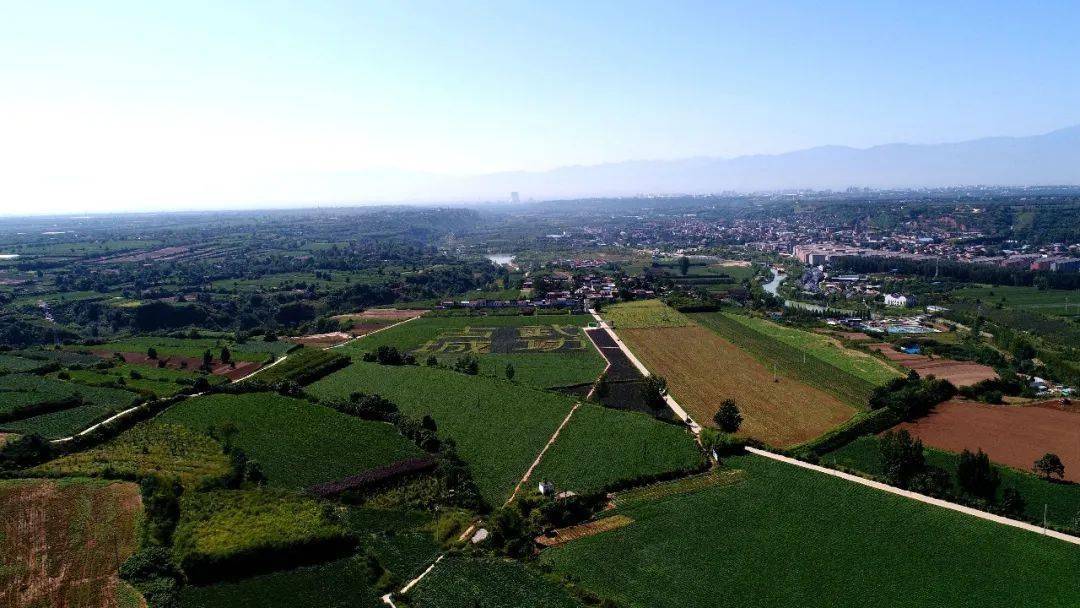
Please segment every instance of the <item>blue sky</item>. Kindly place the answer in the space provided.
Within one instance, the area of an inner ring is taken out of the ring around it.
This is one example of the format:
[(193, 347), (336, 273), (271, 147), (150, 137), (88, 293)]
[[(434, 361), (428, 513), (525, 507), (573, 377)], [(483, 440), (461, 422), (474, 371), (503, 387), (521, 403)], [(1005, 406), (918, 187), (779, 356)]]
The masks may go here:
[(825, 144), (865, 146), (896, 141), (930, 143), (997, 135), (1034, 134), (1080, 123), (1079, 41), (1080, 2), (934, 2), (250, 2), (40, 2), (7, 3), (0, 29), (0, 168), (0, 212), (28, 204), (50, 210), (250, 204), (313, 200), (375, 200), (415, 172), (469, 174), (626, 160), (772, 153)]

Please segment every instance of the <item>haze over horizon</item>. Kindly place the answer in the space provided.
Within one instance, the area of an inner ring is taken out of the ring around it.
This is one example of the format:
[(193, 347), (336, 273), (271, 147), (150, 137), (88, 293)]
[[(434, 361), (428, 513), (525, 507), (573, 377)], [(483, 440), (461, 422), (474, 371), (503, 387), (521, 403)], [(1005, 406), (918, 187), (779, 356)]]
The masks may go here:
[[(1073, 31), (1080, 9), (1074, 3), (937, 5), (834, 3), (824, 7), (805, 3), (598, 3), (344, 3), (151, 6), (132, 2), (100, 6), (46, 2), (11, 7), (0, 31), (0, 74), (6, 90), (0, 101), (0, 214), (255, 207), (312, 204), (491, 199), (519, 189), (523, 197), (692, 191), (735, 184), (734, 189), (788, 188), (821, 173), (819, 162), (837, 171), (821, 183), (852, 185), (961, 184), (987, 173), (1020, 185), (1065, 177), (1080, 143), (1031, 137), (1080, 124), (1080, 82), (1067, 78), (1080, 58)], [(877, 167), (900, 162), (867, 154), (795, 164), (789, 152), (830, 145), (866, 148), (894, 143), (928, 144), (910, 166), (938, 170), (882, 174)], [(957, 149), (933, 145), (1001, 136), (1023, 137), (1032, 144), (1024, 163), (1010, 162), (1008, 145), (944, 168)], [(634, 160), (659, 161), (635, 183), (609, 166)], [(664, 162), (779, 154), (778, 160), (671, 166)], [(589, 179), (564, 167), (597, 167)], [(1062, 167), (1047, 167), (1047, 159), (1061, 159)]]

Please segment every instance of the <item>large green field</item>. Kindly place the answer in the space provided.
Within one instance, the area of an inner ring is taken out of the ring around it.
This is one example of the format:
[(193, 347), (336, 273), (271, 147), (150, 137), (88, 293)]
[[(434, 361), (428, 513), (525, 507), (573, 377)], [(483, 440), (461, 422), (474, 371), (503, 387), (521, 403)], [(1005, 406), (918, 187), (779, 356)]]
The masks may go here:
[(258, 461), (272, 486), (300, 488), (357, 474), (368, 469), (420, 454), (419, 449), (398, 434), (394, 427), (385, 423), (366, 421), (337, 412), (327, 407), (270, 393), (250, 393), (239, 395), (220, 394), (188, 399), (174, 406), (155, 419), (156, 422), (180, 424), (201, 432), (207, 432), (213, 427), (234, 426), (236, 431), (232, 441), (250, 458)]
[(573, 400), (557, 394), (532, 389), (493, 378), (466, 375), (442, 369), (414, 366), (385, 366), (372, 363), (358, 362), (309, 386), (306, 390), (321, 398), (345, 400), (354, 391), (379, 394), (393, 401), (407, 414), (417, 417), (430, 414), (437, 423), (440, 436), (456, 440), (459, 453), (469, 464), (482, 495), (494, 507), (505, 500), (572, 406)]
[(611, 409), (585, 403), (578, 409), (532, 475), (534, 479), (552, 481), (559, 491), (566, 490), (589, 492), (606, 488), (617, 482), (674, 471), (691, 470), (703, 464), (703, 455), (686, 427), (661, 422), (646, 414)]
[(753, 456), (728, 459), (727, 466), (746, 470), (744, 481), (649, 501), (630, 502), (614, 510), (635, 520), (621, 529), (578, 540), (540, 554), (542, 563), (629, 608), (655, 608), (728, 605), (738, 606), (861, 607), (867, 606), (1012, 608), (1016, 606), (1073, 607), (1078, 597), (1074, 574), (1080, 566), (1080, 553), (1074, 545), (914, 501), (815, 472)]
[(814, 387), (829, 392), (851, 405), (862, 408), (866, 407), (873, 388), (901, 375), (882, 361), (867, 354), (846, 349), (825, 336), (776, 324), (765, 320), (727, 312), (691, 314), (693, 319), (751, 354), (764, 364), (782, 374), (788, 375)]
[[(1061, 527), (1070, 526), (1076, 516), (1080, 514), (1080, 484), (1051, 482), (1042, 479), (1030, 473), (995, 465), (1001, 476), (1001, 484), (998, 491), (998, 499), (1006, 488), (1015, 488), (1024, 498), (1026, 505), (1026, 517), (1032, 521), (1041, 522), (1045, 511), (1050, 524)], [(860, 438), (822, 458), (824, 465), (856, 471), (880, 478), (885, 474), (880, 457), (879, 439), (874, 436)], [(959, 459), (958, 454), (926, 447), (924, 451), (927, 464), (948, 471), (956, 488), (956, 472)]]
[[(577, 327), (583, 327), (593, 319), (589, 315), (520, 315), (453, 317), (425, 316), (355, 341), (337, 350), (354, 353), (374, 352), (380, 346), (393, 346), (404, 352), (413, 352), (422, 363), (432, 353), (441, 363), (450, 364), (465, 353), (431, 352), (424, 347), (470, 328)], [(567, 386), (594, 382), (607, 364), (582, 332), (577, 332), (580, 348), (550, 352), (475, 353), (480, 363), (480, 373), (487, 376), (504, 377), (506, 365), (514, 365), (516, 382), (539, 388)]]
[[(0, 412), (15, 419), (0, 423), (0, 430), (24, 434), (36, 433), (48, 438), (57, 438), (67, 436), (82, 430), (111, 413), (130, 407), (141, 398), (134, 393), (114, 388), (89, 386), (54, 379), (22, 374), (0, 375)], [(33, 409), (45, 404), (61, 402), (72, 399), (82, 400), (77, 406), (37, 414)], [(20, 412), (29, 413), (23, 416)]]

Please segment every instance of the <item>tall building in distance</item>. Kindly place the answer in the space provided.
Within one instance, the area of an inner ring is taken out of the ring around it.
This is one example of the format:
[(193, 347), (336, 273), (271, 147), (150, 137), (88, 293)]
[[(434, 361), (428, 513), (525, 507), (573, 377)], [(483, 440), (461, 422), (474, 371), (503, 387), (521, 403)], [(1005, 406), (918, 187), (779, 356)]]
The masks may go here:
[(515, 191), (510, 193), (510, 202), (514, 204), (516, 204), (520, 202), (519, 192)]

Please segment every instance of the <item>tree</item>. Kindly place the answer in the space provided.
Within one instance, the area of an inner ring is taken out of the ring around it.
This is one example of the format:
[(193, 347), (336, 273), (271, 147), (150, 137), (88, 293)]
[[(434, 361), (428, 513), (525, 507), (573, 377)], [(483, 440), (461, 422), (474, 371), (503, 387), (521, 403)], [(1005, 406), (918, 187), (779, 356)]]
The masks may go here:
[(1009, 487), (1003, 491), (1000, 503), (1001, 511), (1008, 515), (1015, 516), (1019, 516), (1023, 514), (1026, 506), (1026, 503), (1021, 494), (1015, 488)]
[(212, 364), (213, 358), (212, 352), (208, 348), (204, 353), (202, 358), (203, 366), (208, 368)]
[(150, 346), (147, 350), (147, 357), (152, 360), (156, 360), (158, 358), (158, 354), (155, 348)]
[(679, 260), (679, 266), (680, 272), (682, 276), (686, 276), (689, 270), (690, 264), (688, 257), (682, 256)]
[(728, 433), (736, 433), (744, 420), (734, 400), (729, 398), (723, 401), (719, 410), (715, 413), (713, 418), (715, 423), (724, 431)]
[(883, 435), (879, 443), (879, 449), (886, 479), (891, 484), (903, 488), (909, 487), (916, 475), (925, 471), (926, 467), (922, 441), (913, 438), (906, 429), (894, 432), (888, 432)]
[(1064, 465), (1058, 456), (1053, 453), (1047, 453), (1034, 463), (1033, 470), (1035, 473), (1048, 480), (1055, 476), (1063, 480), (1065, 468)]
[(665, 406), (666, 403), (664, 397), (667, 389), (666, 384), (666, 380), (663, 376), (651, 375), (645, 377), (643, 381), (645, 397), (647, 404), (654, 409), (659, 409)]
[(230, 363), (231, 359), (231, 352), (227, 347), (223, 346), (220, 352), (220, 359), (222, 363), (226, 364)]
[(508, 363), (505, 369), (505, 376), (508, 381), (513, 381), (515, 374), (515, 369), (513, 365)]
[(993, 501), (1000, 482), (1000, 474), (991, 464), (987, 455), (980, 448), (975, 454), (965, 449), (960, 455), (957, 472), (957, 480), (962, 490), (973, 496), (989, 501)]

